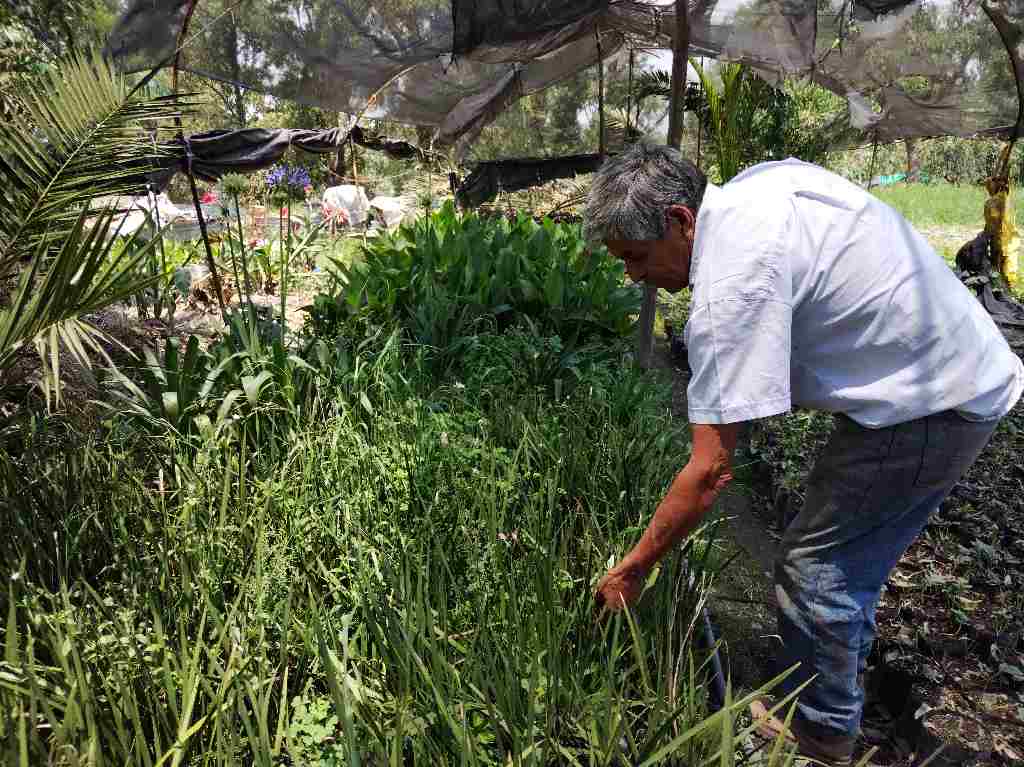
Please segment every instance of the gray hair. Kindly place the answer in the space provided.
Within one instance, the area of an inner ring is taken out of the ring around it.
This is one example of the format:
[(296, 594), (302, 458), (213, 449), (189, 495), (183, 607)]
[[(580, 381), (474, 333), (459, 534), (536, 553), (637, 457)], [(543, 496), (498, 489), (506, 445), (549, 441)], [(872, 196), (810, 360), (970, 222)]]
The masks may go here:
[(708, 182), (706, 176), (677, 150), (667, 146), (641, 144), (628, 148), (620, 154), (606, 160), (593, 179), (584, 214), (584, 234), (592, 243), (612, 240), (660, 240), (666, 232), (666, 209), (672, 205), (682, 205), (698, 211)]

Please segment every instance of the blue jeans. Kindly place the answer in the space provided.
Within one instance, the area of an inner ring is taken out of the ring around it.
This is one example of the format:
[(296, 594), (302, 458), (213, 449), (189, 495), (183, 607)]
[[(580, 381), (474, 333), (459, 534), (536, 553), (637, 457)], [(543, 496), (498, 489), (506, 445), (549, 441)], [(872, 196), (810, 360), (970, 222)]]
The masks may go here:
[(995, 430), (996, 422), (972, 423), (950, 411), (882, 429), (866, 429), (845, 416), (837, 416), (837, 428), (810, 475), (805, 503), (786, 528), (775, 570), (775, 584), (782, 649), (777, 659), (782, 669), (801, 665), (781, 686), (786, 694), (815, 675), (798, 699), (796, 716), (804, 728), (830, 735), (857, 735), (864, 701), (856, 676), (863, 671), (876, 633), (875, 612), (882, 586), (904, 552), (923, 529), (929, 517), (979, 455)]

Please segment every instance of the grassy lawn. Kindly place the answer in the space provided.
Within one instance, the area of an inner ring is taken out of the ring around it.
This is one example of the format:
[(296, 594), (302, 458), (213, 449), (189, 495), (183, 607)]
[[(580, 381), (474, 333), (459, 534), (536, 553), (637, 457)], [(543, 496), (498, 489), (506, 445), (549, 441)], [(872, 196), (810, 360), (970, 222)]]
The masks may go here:
[[(983, 209), (987, 193), (979, 186), (957, 186), (946, 183), (930, 184), (896, 185), (872, 190), (875, 195), (898, 210), (914, 224), (922, 226), (934, 226), (967, 227), (979, 230), (983, 227)], [(1024, 225), (1024, 196), (1019, 189), (1013, 194), (1018, 226)]]
[[(980, 186), (957, 186), (946, 183), (930, 184), (898, 185), (872, 190), (876, 196), (899, 211), (924, 235), (946, 261), (952, 264), (958, 249), (984, 227), (983, 211), (986, 193)], [(1018, 229), (1024, 229), (1024, 196), (1019, 189), (1013, 195)]]

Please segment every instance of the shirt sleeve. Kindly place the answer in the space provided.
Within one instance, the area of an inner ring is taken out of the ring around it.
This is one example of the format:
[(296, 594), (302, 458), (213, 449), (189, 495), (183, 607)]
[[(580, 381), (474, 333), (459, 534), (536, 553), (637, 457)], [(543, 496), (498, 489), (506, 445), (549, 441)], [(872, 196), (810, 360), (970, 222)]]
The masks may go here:
[(761, 418), (786, 412), (791, 408), (790, 375), (790, 337), (792, 313), (791, 306), (784, 301), (760, 296), (738, 296), (734, 298), (717, 299), (693, 311), (686, 329), (689, 360), (693, 373), (688, 389), (688, 415), (691, 423), (726, 424)]
[(705, 286), (695, 286), (695, 301), (685, 332), (692, 377), (688, 389), (688, 412), (690, 423), (725, 424), (761, 418), (786, 412), (791, 408), (791, 340), (793, 290), (785, 223), (765, 239), (764, 229), (723, 227), (705, 241), (701, 250), (698, 279), (705, 279)]

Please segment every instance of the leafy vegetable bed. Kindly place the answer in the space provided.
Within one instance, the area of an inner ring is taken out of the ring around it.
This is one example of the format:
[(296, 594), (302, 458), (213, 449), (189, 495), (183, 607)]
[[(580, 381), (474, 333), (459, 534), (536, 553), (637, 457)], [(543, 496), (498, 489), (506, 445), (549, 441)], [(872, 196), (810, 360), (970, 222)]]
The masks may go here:
[[(731, 699), (717, 715), (707, 710), (706, 655), (692, 637), (712, 573), (704, 540), (662, 563), (635, 614), (596, 623), (591, 589), (607, 568), (635, 540), (688, 451), (685, 432), (671, 422), (667, 392), (651, 375), (622, 362), (637, 295), (623, 284), (621, 263), (585, 248), (577, 228), (525, 220), (486, 223), (448, 211), (374, 242), (357, 265), (337, 269), (333, 292), (316, 298), (299, 337), (247, 310), (233, 313), (228, 332), (214, 344), (169, 344), (111, 382), (103, 430), (80, 434), (61, 418), (32, 418), (0, 452), (0, 560), (5, 563), (0, 671), (0, 762), (5, 764), (232, 765), (243, 764), (630, 765), (730, 763), (744, 732), (736, 722), (750, 699)], [(789, 765), (792, 757), (779, 747), (766, 764)]]

